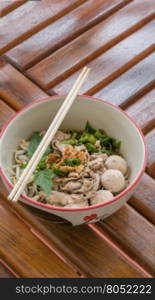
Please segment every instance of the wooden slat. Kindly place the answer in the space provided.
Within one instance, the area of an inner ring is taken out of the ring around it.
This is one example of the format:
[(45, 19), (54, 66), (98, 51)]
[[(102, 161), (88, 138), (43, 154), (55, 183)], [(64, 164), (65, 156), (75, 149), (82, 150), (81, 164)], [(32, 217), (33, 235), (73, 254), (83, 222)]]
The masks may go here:
[[(43, 241), (48, 243), (49, 247), (51, 245), (57, 248), (61, 251), (68, 261), (70, 261), (72, 265), (76, 266), (77, 270), (81, 272), (86, 276), (91, 277), (145, 277), (142, 271), (138, 269), (133, 265), (124, 257), (118, 252), (114, 249), (105, 241), (101, 238), (92, 230), (87, 226), (72, 227), (64, 224), (62, 225), (49, 224), (45, 223), (44, 230)], [(16, 238), (16, 242), (12, 246), (13, 249), (16, 246), (19, 252), (21, 242), (25, 250), (20, 251), (21, 256), (26, 255), (22, 253), (30, 250), (27, 249), (25, 243), (23, 245), (23, 235), (25, 235), (26, 242), (31, 243), (29, 247), (37, 250), (35, 251), (40, 253), (40, 258), (36, 257), (35, 261), (39, 260), (41, 264), (44, 264), (44, 260), (42, 256), (43, 252), (42, 249), (37, 248), (35, 236), (33, 242), (28, 239), (32, 238), (30, 233), (28, 237), (23, 228), (22, 234), (20, 238)], [(44, 253), (46, 258), (46, 262), (51, 270), (51, 276), (52, 278), (53, 269), (56, 274), (58, 269), (55, 270), (55, 266), (58, 262), (54, 257), (52, 260), (52, 264), (49, 260), (49, 256)], [(36, 270), (33, 270), (33, 265), (37, 262), (33, 262), (31, 270), (29, 270), (30, 274), (27, 275), (31, 277), (32, 272), (42, 272), (42, 265), (38, 266)], [(6, 215), (2, 214), (0, 210), (0, 215), (4, 218), (2, 227), (1, 225), (2, 231), (7, 220)], [(39, 232), (32, 229), (32, 233), (35, 234), (42, 239), (42, 235), (39, 234)], [(10, 232), (15, 237), (19, 233), (17, 229), (14, 234), (14, 229), (10, 230)], [(29, 259), (32, 260), (32, 254), (28, 260), (27, 258), (27, 264), (29, 264)], [(33, 223), (34, 216), (32, 214), (30, 223), (31, 221)], [(10, 215), (10, 226), (12, 225), (12, 219)], [(58, 268), (60, 268), (60, 264), (59, 262)], [(10, 252), (14, 251), (11, 248)], [(48, 268), (45, 264), (45, 269)], [(27, 269), (22, 271), (27, 272)], [(1, 237), (2, 242), (3, 241), (3, 237)], [(68, 278), (70, 275), (68, 271)], [(45, 276), (45, 270), (43, 275)], [(7, 234), (5, 233), (5, 234), (7, 238)], [(8, 209), (5, 211), (8, 212)], [(15, 221), (15, 225), (17, 225)], [(8, 240), (6, 243), (8, 244)], [(2, 248), (0, 251), (4, 249)], [(0, 233), (1, 236), (1, 230)]]
[[(144, 133), (145, 133), (152, 129), (155, 125), (155, 89), (152, 89), (151, 91), (142, 97), (136, 102), (127, 108), (126, 112), (134, 118), (137, 123), (142, 129)], [(152, 150), (150, 158), (151, 159), (153, 152), (153, 144), (152, 146)], [(149, 143), (150, 142), (150, 138), (154, 138), (153, 137), (152, 135), (149, 139)], [(144, 74), (144, 78), (146, 76), (145, 72)], [(155, 73), (154, 76), (155, 78)], [(138, 80), (138, 75), (137, 78)]]
[(12, 106), (17, 109), (21, 108), (24, 105), (30, 103), (35, 100), (47, 97), (47, 94), (44, 92), (27, 78), (21, 73), (18, 71), (12, 66), (6, 62), (4, 60), (0, 59), (0, 97), (2, 97)]
[(85, 1), (83, 0), (63, 0), (59, 1), (55, 0), (44, 0), (42, 1), (28, 1), (24, 4), (13, 11), (9, 14), (3, 17), (1, 21), (0, 28), (0, 54), (1, 54), (8, 50), (12, 47), (46, 26), (72, 9), (74, 9), (78, 5)]
[(134, 98), (143, 91), (150, 85), (154, 85), (155, 87), (155, 71), (154, 73), (155, 67), (155, 53), (153, 53), (146, 58), (139, 62), (139, 63), (123, 74), (117, 79), (116, 79), (94, 95), (97, 97), (102, 98), (113, 103), (117, 105), (123, 105), (124, 109), (130, 102), (134, 101)]
[(149, 272), (155, 277), (155, 227), (151, 224), (143, 217), (140, 215), (132, 208), (128, 205), (126, 205), (113, 215), (109, 217), (105, 220), (101, 222), (103, 231), (105, 234), (107, 229), (109, 234), (111, 238), (112, 236), (116, 242), (126, 251), (128, 251), (128, 254), (134, 259)]
[[(155, 180), (155, 129), (150, 132), (149, 133), (146, 137), (147, 142), (148, 146), (148, 158), (147, 171), (151, 177), (152, 176)], [(154, 101), (155, 103), (155, 99), (154, 97)], [(152, 108), (151, 109), (152, 111)], [(155, 120), (155, 117), (154, 118)]]
[(0, 127), (1, 129), (3, 125), (6, 121), (7, 120), (13, 115), (14, 111), (0, 99)]
[[(89, 76), (89, 80), (86, 80), (81, 89), (80, 92), (84, 94), (90, 94), (90, 95), (94, 94), (96, 90), (98, 90), (102, 88), (117, 77), (130, 68), (139, 61), (147, 55), (154, 49), (153, 42), (155, 43), (155, 34), (154, 36), (155, 21), (153, 21), (137, 31), (127, 38), (113, 47), (102, 55), (98, 57), (87, 65), (90, 67), (91, 71)], [(57, 85), (53, 87), (51, 91), (60, 94), (68, 93), (74, 81), (75, 81), (81, 70), (75, 73), (71, 76)]]
[(1, 0), (0, 5), (0, 17), (1, 17), (13, 10), (19, 6), (25, 3), (27, 1), (25, 0)]
[(89, 0), (79, 7), (56, 21), (45, 28), (22, 43), (17, 46), (6, 53), (7, 57), (15, 64), (19, 67), (23, 69), (29, 68), (40, 60), (44, 58), (48, 55), (64, 45), (100, 21), (104, 19), (118, 9), (126, 4), (132, 0), (97, 0)]
[[(137, 277), (138, 273), (128, 261), (125, 257), (122, 256), (114, 249), (110, 247), (112, 246), (102, 239), (87, 226), (71, 227), (67, 228), (67, 225), (58, 225), (56, 226), (51, 224), (48, 228), (48, 238), (51, 231), (57, 239), (58, 247), (63, 247), (63, 251), (66, 257), (69, 257), (75, 263), (79, 266), (82, 271), (88, 274), (88, 276), (99, 277), (124, 277), (129, 276)], [(143, 275), (139, 272), (140, 276)], [(72, 243), (69, 241), (73, 241)]]
[(154, 224), (155, 224), (155, 182), (150, 176), (145, 173), (142, 178), (136, 191), (134, 194), (134, 195), (129, 202), (133, 207), (134, 207), (143, 215)]
[(0, 278), (13, 278), (14, 277), (13, 274), (0, 263)]
[(78, 277), (76, 273), (73, 271), (36, 237), (32, 234), (27, 226), (20, 220), (8, 210), (8, 206), (5, 206), (3, 201), (0, 200), (0, 253), (1, 257), (17, 274), (21, 277)]
[(106, 20), (95, 26), (75, 40), (51, 55), (29, 70), (28, 73), (36, 82), (44, 88), (50, 88), (75, 71), (106, 50), (128, 35), (135, 31), (137, 29), (143, 26), (143, 25), (154, 17), (153, 9), (155, 6), (154, 0), (148, 0), (147, 2), (144, 0), (136, 0), (132, 2), (125, 7), (121, 9)]

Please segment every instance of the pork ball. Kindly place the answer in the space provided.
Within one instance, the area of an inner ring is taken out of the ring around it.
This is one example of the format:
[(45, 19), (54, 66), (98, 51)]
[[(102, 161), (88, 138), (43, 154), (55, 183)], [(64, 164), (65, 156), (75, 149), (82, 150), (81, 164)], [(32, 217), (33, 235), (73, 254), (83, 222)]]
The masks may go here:
[(119, 170), (109, 169), (110, 170), (106, 170), (101, 176), (101, 182), (103, 187), (113, 193), (117, 193), (123, 190), (125, 186), (125, 179), (123, 175)]
[(105, 166), (109, 169), (115, 169), (121, 171), (122, 174), (124, 175), (127, 171), (127, 163), (125, 159), (118, 155), (112, 155), (108, 157), (105, 163)]
[(95, 196), (94, 197), (90, 199), (91, 203), (91, 205), (94, 205), (104, 202), (111, 200), (114, 196), (113, 195), (110, 191), (106, 190), (98, 190), (95, 194)]

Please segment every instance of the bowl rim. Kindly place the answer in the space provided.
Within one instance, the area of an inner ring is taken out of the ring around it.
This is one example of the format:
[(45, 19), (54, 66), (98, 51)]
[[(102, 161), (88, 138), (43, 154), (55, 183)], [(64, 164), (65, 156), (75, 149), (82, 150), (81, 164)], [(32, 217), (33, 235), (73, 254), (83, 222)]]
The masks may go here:
[[(49, 204), (45, 204), (40, 202), (38, 202), (27, 196), (22, 194), (21, 198), (27, 201), (24, 203), (27, 203), (37, 207), (47, 209), (51, 211), (72, 212), (83, 211), (87, 211), (97, 209), (111, 204), (122, 198), (122, 197), (126, 195), (134, 188), (141, 178), (143, 174), (146, 167), (147, 161), (147, 154), (148, 152), (145, 138), (140, 127), (131, 116), (129, 116), (127, 112), (126, 112), (118, 106), (112, 103), (105, 100), (84, 94), (76, 96), (79, 98), (81, 98), (85, 97), (93, 101), (95, 101), (103, 103), (109, 106), (111, 106), (120, 112), (135, 126), (139, 133), (141, 137), (143, 145), (144, 151), (144, 156), (142, 165), (137, 175), (131, 184), (124, 190), (116, 196), (113, 199), (106, 202), (90, 206), (78, 208), (64, 208), (53, 206)], [(4, 124), (0, 133), (0, 139), (4, 135), (8, 127), (15, 118), (29, 108), (34, 105), (38, 103), (41, 103), (45, 101), (63, 98), (67, 96), (65, 94), (49, 96), (42, 98), (40, 98), (26, 105), (17, 112), (14, 113)], [(13, 184), (12, 184), (4, 173), (3, 169), (0, 166), (0, 177), (1, 175), (3, 181), (12, 189), (13, 188)]]

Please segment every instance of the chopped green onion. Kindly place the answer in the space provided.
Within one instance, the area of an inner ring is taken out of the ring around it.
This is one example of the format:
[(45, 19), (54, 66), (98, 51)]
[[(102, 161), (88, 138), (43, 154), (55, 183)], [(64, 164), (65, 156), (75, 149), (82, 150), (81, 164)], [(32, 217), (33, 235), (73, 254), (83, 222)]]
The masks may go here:
[(59, 177), (67, 177), (69, 172), (65, 172), (58, 168), (56, 168), (52, 171)]
[(94, 135), (84, 132), (80, 138), (79, 141), (79, 143), (84, 144), (84, 143), (88, 143), (95, 144), (96, 142), (96, 137), (95, 139)]
[(37, 167), (38, 169), (42, 169), (46, 168), (46, 161), (47, 160), (43, 159), (38, 163)]
[(72, 166), (76, 166), (80, 165), (81, 161), (79, 158), (71, 158), (69, 159), (65, 159), (64, 161), (64, 165)]
[(106, 132), (100, 129), (96, 130), (96, 131), (94, 135), (96, 138), (100, 140), (101, 139), (107, 136)]
[(96, 132), (96, 128), (95, 130), (91, 125), (89, 121), (86, 122), (85, 131), (91, 134), (94, 134)]
[(90, 154), (95, 153), (100, 151), (100, 150), (96, 148), (93, 144), (90, 143), (86, 143), (85, 145), (87, 149)]
[(121, 146), (121, 141), (117, 140), (113, 138), (112, 140), (112, 144), (113, 148), (115, 151), (119, 151)]
[(111, 144), (111, 137), (107, 136), (108, 137), (105, 137), (101, 139), (100, 138), (101, 144), (101, 145), (108, 146), (109, 144), (110, 142)]
[(64, 140), (60, 142), (63, 144), (67, 144), (72, 145), (75, 146), (73, 145), (78, 145), (78, 140), (76, 139), (67, 139), (69, 140)]

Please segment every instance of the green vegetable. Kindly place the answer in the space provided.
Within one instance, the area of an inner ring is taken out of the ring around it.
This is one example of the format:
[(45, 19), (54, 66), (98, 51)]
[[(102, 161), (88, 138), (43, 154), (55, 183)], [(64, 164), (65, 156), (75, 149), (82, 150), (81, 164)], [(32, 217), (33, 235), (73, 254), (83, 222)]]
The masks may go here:
[(37, 148), (40, 143), (42, 138), (39, 133), (40, 132), (34, 132), (34, 134), (33, 134), (30, 142), (28, 146), (28, 156), (31, 158), (33, 154)]
[(79, 140), (79, 143), (84, 144), (84, 143), (88, 143), (95, 144), (96, 142), (96, 137), (95, 139), (94, 135), (84, 132), (81, 136)]
[(82, 133), (81, 131), (69, 130), (71, 131), (66, 132), (69, 133), (71, 135), (70, 140), (73, 140), (71, 139), (76, 140), (74, 139), (78, 140), (80, 137)]
[(37, 169), (45, 169), (46, 167), (46, 157), (45, 159), (41, 159), (37, 166)]
[(48, 147), (42, 157), (40, 161), (37, 166), (38, 169), (42, 169), (46, 168), (46, 160), (49, 154), (53, 152), (53, 149), (49, 147)]
[(56, 175), (59, 177), (67, 177), (69, 172), (65, 172), (58, 168), (55, 168), (53, 171), (55, 174)]
[(72, 166), (76, 166), (80, 165), (81, 162), (79, 158), (72, 158), (64, 160), (64, 165)]
[(111, 142), (111, 138), (108, 136), (100, 139), (101, 145), (108, 146)]
[(113, 153), (113, 151), (109, 150), (104, 147), (100, 150), (100, 152), (105, 153), (108, 155), (112, 155)]
[(52, 179), (55, 175), (52, 170), (48, 169), (46, 169), (44, 170), (39, 171), (35, 174), (35, 178), (34, 180), (35, 184), (41, 188), (46, 194), (48, 197), (51, 193), (52, 187)]
[(64, 140), (60, 142), (63, 144), (67, 144), (72, 145), (75, 146), (73, 145), (78, 145), (78, 140), (76, 139), (67, 139), (69, 140)]
[(116, 139), (115, 139), (111, 137), (107, 136), (107, 137), (100, 139), (101, 145), (102, 145), (102, 149), (105, 149), (105, 153), (107, 153), (109, 155), (114, 154), (119, 152), (121, 144), (121, 142)]
[[(35, 132), (32, 136), (31, 140), (28, 146), (28, 156), (31, 158), (34, 153), (39, 145), (42, 139), (42, 136), (40, 136), (39, 132)], [(49, 153), (53, 152), (53, 150), (50, 146), (48, 147), (47, 148), (43, 156), (43, 157), (48, 155)]]
[(76, 139), (77, 135), (77, 132), (73, 132), (71, 137), (73, 140)]
[(80, 139), (83, 133), (84, 132), (79, 131), (77, 132), (75, 133), (77, 133), (76, 138), (78, 141)]
[(107, 136), (107, 132), (106, 134), (105, 130), (101, 129), (98, 129), (102, 135), (103, 135)]
[(96, 130), (96, 131), (94, 135), (96, 138), (100, 140), (101, 139), (107, 136), (106, 132), (100, 129)]
[(90, 154), (95, 153), (100, 151), (100, 150), (96, 148), (93, 144), (90, 143), (86, 143), (85, 145), (87, 149)]
[(87, 142), (88, 140), (88, 134), (84, 132), (79, 139), (78, 143), (79, 141), (79, 144), (83, 144)]
[(27, 166), (28, 162), (26, 162), (24, 163), (20, 166), (23, 170), (26, 166)]
[(119, 152), (120, 150), (121, 145), (121, 141), (117, 140), (113, 138), (112, 139), (112, 144), (113, 150), (116, 150), (114, 151)]
[(46, 155), (46, 157), (51, 153), (53, 153), (54, 149), (53, 151), (53, 147), (52, 149), (49, 145), (44, 153), (42, 158), (44, 158)]
[[(106, 153), (109, 155), (114, 153), (118, 153), (120, 149), (121, 143), (121, 142), (107, 135), (107, 134), (104, 130), (100, 129), (95, 130), (87, 120), (87, 122), (85, 128), (85, 130), (82, 134), (79, 140), (80, 143), (89, 143), (94, 145), (96, 141), (96, 140), (100, 140), (100, 141), (102, 148), (100, 151)], [(99, 150), (96, 149), (89, 145), (87, 145), (87, 149), (89, 152), (90, 153), (98, 152)]]
[(96, 143), (96, 139), (94, 135), (89, 135), (88, 140), (88, 142), (92, 143), (90, 144), (95, 144)]
[(89, 121), (86, 122), (85, 131), (91, 134), (94, 134), (96, 131), (97, 130), (93, 128), (89, 122)]

